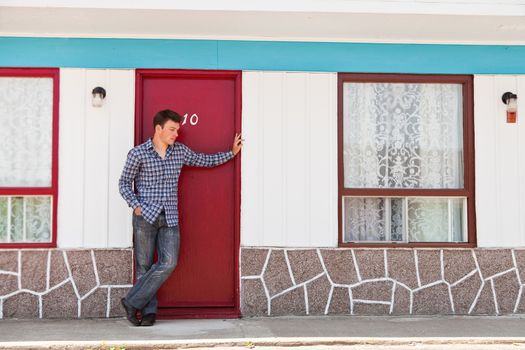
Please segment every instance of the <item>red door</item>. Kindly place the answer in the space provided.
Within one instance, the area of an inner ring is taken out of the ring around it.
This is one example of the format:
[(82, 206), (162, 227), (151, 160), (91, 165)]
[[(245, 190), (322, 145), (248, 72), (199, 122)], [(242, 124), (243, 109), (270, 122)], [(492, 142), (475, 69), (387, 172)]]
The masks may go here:
[[(216, 168), (200, 168), (184, 167), (179, 182), (179, 203), (181, 242), (178, 264), (173, 274), (159, 291), (159, 314), (168, 317), (237, 317), (239, 313), (238, 278), (240, 175), (240, 156)], [(137, 70), (136, 95), (136, 144), (142, 143), (153, 134), (152, 120), (157, 111), (170, 108), (183, 116), (178, 140), (197, 152), (211, 153), (230, 150), (235, 132), (240, 132), (241, 86), (241, 73), (236, 71)]]

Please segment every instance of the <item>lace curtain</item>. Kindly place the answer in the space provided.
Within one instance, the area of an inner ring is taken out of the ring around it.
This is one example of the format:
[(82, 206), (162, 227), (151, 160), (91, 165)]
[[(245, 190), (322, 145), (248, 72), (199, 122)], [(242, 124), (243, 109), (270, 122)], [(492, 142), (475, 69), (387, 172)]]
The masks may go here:
[[(51, 78), (22, 78), (0, 77), (0, 138), (2, 146), (0, 153), (0, 187), (50, 187), (52, 174), (52, 120), (53, 98), (53, 82)], [(49, 242), (51, 238), (51, 196), (0, 196), (0, 242)]]
[(51, 187), (52, 139), (52, 119), (53, 83), (51, 78), (17, 78), (1, 77), (0, 82), (0, 138), (2, 145), (0, 156), (0, 187)]
[[(344, 83), (344, 113), (343, 130), (344, 188), (405, 188), (418, 189), (463, 188), (463, 133), (462, 86), (458, 84), (351, 83)], [(463, 239), (463, 199), (431, 198), (362, 198), (348, 197), (343, 199), (345, 241), (455, 241)]]
[(0, 197), (0, 242), (47, 242), (51, 241), (51, 197), (37, 196), (16, 197)]

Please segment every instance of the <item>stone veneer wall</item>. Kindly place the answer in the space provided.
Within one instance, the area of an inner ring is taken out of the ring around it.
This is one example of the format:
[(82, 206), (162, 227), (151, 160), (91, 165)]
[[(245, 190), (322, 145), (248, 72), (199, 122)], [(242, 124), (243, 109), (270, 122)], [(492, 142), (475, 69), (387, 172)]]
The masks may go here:
[(293, 249), (243, 248), (241, 252), (241, 309), (243, 316), (277, 315), (411, 315), (444, 314), (467, 315), (491, 315), (525, 313), (525, 302), (523, 294), (525, 279), (525, 250), (510, 249)]
[(131, 286), (132, 280), (132, 249), (96, 250), (22, 249), (20, 250), (0, 250), (0, 318), (74, 318), (119, 317), (125, 315), (120, 305), (120, 300)]

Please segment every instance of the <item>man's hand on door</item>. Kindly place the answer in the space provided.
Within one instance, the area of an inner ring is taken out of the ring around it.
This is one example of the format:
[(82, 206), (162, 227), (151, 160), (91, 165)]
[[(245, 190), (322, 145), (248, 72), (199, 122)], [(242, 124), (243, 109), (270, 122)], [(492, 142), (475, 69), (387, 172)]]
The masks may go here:
[(241, 138), (241, 134), (236, 132), (232, 148), (232, 153), (233, 151), (234, 157), (240, 151), (243, 145), (243, 141), (245, 141)]

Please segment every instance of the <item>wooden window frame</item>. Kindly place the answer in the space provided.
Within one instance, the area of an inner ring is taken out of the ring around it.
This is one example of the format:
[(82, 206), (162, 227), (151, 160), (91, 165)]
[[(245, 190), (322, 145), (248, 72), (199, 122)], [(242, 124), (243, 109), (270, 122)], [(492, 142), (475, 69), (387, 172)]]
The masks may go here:
[(5, 196), (51, 196), (52, 200), (51, 212), (51, 242), (16, 242), (10, 243), (4, 242), (0, 243), (0, 248), (20, 249), (21, 248), (55, 248), (57, 245), (57, 224), (58, 192), (58, 163), (59, 119), (59, 68), (0, 68), (0, 77), (51, 78), (53, 82), (52, 117), (52, 144), (51, 187), (0, 187), (0, 195)]
[[(474, 144), (473, 97), (473, 76), (469, 75), (400, 74), (338, 73), (338, 80), (338, 247), (374, 247), (378, 248), (393, 247), (408, 247), (472, 248), (477, 246), (476, 235), (475, 201)], [(464, 187), (460, 189), (421, 189), (375, 188), (371, 189), (361, 188), (344, 188), (343, 131), (343, 84), (348, 82), (367, 83), (435, 83), (462, 84), (463, 100), (463, 141), (464, 163)], [(467, 208), (467, 242), (414, 242), (410, 243), (402, 242), (398, 243), (392, 242), (385, 243), (367, 242), (343, 242), (343, 207), (342, 202), (344, 196), (377, 197), (419, 197), (434, 196), (445, 197), (460, 196), (466, 198)]]

